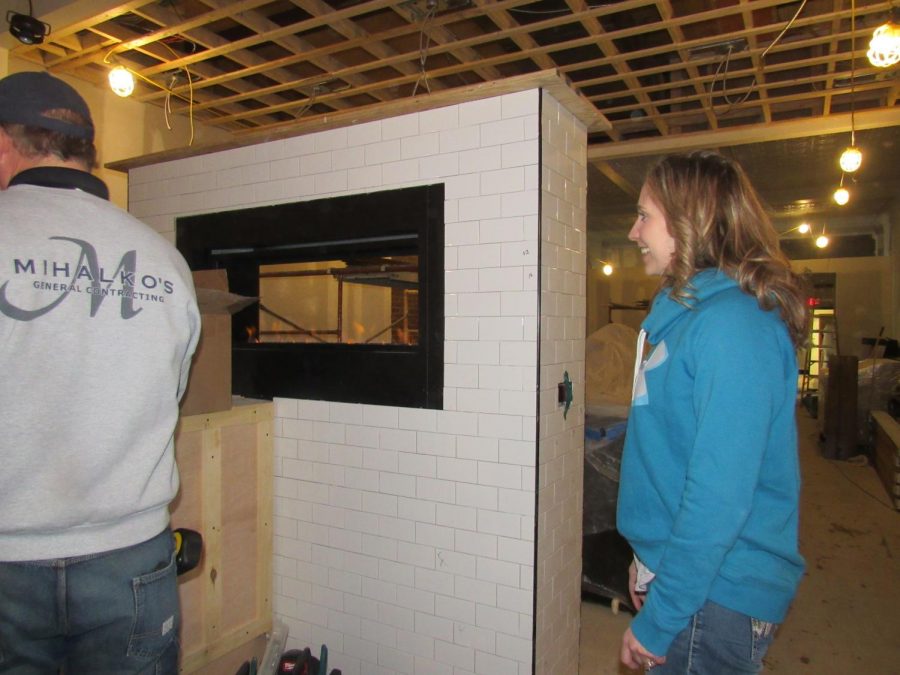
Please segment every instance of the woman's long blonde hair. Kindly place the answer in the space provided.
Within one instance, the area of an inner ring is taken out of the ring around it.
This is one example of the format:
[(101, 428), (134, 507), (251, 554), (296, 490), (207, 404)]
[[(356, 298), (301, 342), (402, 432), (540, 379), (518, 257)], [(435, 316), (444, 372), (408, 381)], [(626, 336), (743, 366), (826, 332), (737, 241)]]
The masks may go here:
[(691, 296), (690, 279), (700, 269), (717, 268), (734, 278), (744, 292), (755, 296), (763, 309), (778, 309), (796, 346), (806, 339), (807, 315), (804, 287), (801, 278), (793, 272), (785, 255), (781, 252), (777, 235), (757, 194), (741, 165), (712, 151), (698, 151), (689, 154), (669, 155), (649, 170), (645, 185), (664, 215), (671, 235), (675, 241), (675, 252), (662, 280), (663, 288), (669, 287), (676, 299), (685, 303)]

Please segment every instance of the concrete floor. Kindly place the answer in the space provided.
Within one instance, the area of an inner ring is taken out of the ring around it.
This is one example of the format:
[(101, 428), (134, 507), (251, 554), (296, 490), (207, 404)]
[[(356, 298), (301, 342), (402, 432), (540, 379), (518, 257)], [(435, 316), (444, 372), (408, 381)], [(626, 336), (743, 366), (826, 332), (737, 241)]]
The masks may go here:
[[(874, 675), (900, 673), (900, 512), (894, 511), (874, 468), (862, 462), (826, 460), (820, 454), (816, 421), (798, 408), (798, 422), (802, 476), (800, 549), (807, 562), (807, 571), (791, 609), (766, 658), (764, 672), (785, 675)], [(618, 652), (621, 636), (631, 617), (624, 611), (614, 616), (607, 602), (582, 602), (580, 675), (624, 675), (631, 672), (618, 664)]]

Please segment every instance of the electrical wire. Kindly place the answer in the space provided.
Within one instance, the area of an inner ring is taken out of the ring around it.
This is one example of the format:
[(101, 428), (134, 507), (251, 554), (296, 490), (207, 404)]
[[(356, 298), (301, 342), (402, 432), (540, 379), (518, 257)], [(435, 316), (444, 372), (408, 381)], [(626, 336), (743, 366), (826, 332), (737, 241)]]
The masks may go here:
[[(829, 460), (829, 463), (851, 484), (880, 505), (892, 511), (894, 510), (893, 506), (883, 500), (852, 479), (841, 467), (838, 460)], [(842, 460), (847, 463), (859, 466), (870, 466), (868, 459), (862, 455), (858, 455), (861, 459), (852, 458), (849, 460)]]
[(427, 9), (421, 23), (419, 34), (419, 50), (420, 74), (414, 85), (411, 96), (415, 96), (420, 85), (423, 84), (427, 92), (431, 93), (426, 67), (431, 38), (427, 30), (429, 24), (437, 12), (438, 2), (427, 4)]
[[(742, 98), (732, 102), (727, 93), (727, 83), (728, 69), (733, 49), (730, 45), (727, 51), (716, 70), (708, 96), (708, 106), (716, 117), (724, 116), (731, 112), (734, 108), (746, 102), (756, 89), (758, 85), (758, 79), (755, 74), (749, 88)], [(802, 0), (801, 4), (792, 17), (781, 31), (772, 41), (759, 57), (761, 68), (767, 55), (793, 25), (807, 4), (809, 0)], [(729, 106), (723, 111), (717, 111), (713, 101), (717, 82), (720, 72), (722, 73), (722, 97)]]

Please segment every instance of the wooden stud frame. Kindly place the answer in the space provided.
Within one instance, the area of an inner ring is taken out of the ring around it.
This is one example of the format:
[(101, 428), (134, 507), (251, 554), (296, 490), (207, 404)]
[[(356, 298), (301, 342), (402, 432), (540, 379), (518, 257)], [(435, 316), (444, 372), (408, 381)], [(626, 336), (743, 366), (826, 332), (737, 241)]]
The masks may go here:
[(201, 564), (178, 579), (182, 612), (180, 673), (192, 673), (211, 664), (217, 659), (270, 631), (272, 624), (272, 441), (273, 403), (237, 399), (231, 410), (182, 418), (176, 433), (176, 454), (181, 480), (181, 489), (171, 508), (173, 528), (183, 527), (200, 531), (203, 537), (203, 553)]

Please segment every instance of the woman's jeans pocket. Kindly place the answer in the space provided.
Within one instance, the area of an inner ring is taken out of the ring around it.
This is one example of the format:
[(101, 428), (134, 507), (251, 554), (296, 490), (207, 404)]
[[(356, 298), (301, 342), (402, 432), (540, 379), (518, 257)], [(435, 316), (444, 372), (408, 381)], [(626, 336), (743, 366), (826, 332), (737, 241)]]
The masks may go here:
[(179, 602), (177, 590), (175, 554), (173, 553), (168, 565), (162, 568), (137, 577), (132, 580), (135, 608), (135, 616), (128, 646), (128, 655), (140, 658), (158, 658), (177, 636), (179, 627)]

